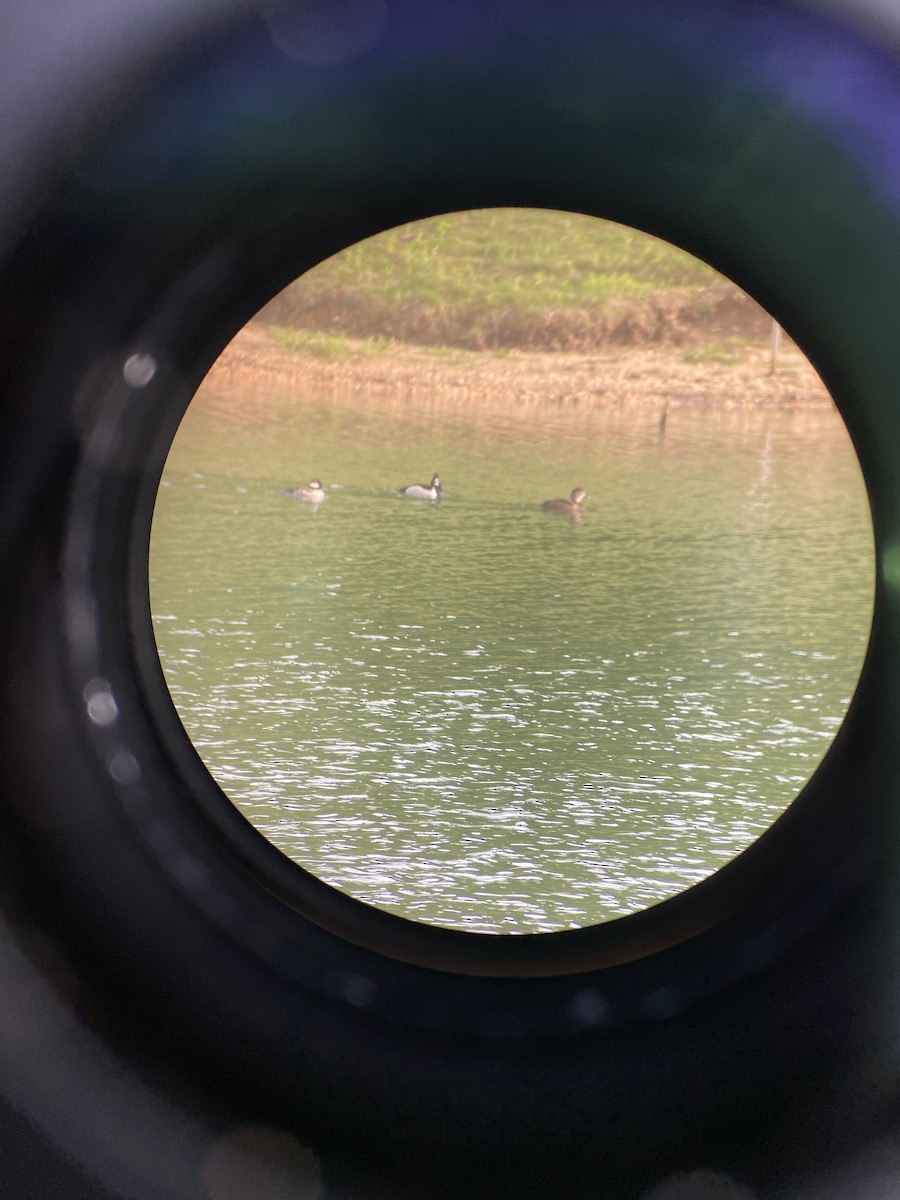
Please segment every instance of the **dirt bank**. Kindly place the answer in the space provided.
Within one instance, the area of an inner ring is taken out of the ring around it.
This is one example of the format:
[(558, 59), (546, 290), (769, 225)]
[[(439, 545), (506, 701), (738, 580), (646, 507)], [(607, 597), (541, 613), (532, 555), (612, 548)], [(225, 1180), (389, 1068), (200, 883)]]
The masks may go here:
[(347, 339), (344, 353), (335, 358), (281, 349), (267, 326), (255, 321), (239, 332), (208, 375), (208, 386), (219, 390), (312, 388), (347, 394), (389, 394), (488, 405), (554, 405), (600, 407), (642, 405), (664, 409), (684, 406), (771, 407), (809, 408), (832, 405), (831, 399), (813, 368), (792, 343), (784, 339), (772, 373), (768, 341), (668, 346), (635, 346), (596, 353), (513, 351), (502, 353), (441, 349), (395, 344), (375, 351), (367, 341)]

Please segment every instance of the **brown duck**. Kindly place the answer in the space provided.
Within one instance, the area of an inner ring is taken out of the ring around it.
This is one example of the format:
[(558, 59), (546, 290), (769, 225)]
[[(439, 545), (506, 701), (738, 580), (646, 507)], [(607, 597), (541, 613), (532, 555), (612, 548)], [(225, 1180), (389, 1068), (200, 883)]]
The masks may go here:
[(544, 501), (541, 506), (544, 511), (555, 512), (571, 516), (581, 516), (584, 511), (584, 505), (587, 495), (583, 488), (577, 487), (572, 491), (569, 499), (556, 498)]

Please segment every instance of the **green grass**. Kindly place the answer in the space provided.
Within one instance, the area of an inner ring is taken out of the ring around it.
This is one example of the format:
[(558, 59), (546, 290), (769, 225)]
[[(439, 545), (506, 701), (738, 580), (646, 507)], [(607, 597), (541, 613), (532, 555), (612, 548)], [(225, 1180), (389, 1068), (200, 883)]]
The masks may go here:
[[(703, 290), (724, 282), (712, 268), (671, 245), (630, 228), (578, 214), (528, 209), (485, 209), (445, 215), (398, 227), (356, 244), (305, 273), (269, 305), (263, 319), (279, 325), (318, 331), (323, 335), (377, 336), (419, 343), (473, 348), (542, 345), (552, 349), (600, 343), (625, 310), (650, 309), (653, 296), (676, 290), (697, 293), (699, 306)], [(329, 342), (301, 347), (315, 353), (330, 354)]]
[(712, 269), (674, 246), (627, 227), (576, 214), (524, 209), (487, 209), (441, 216), (394, 229), (353, 246), (309, 271), (297, 285), (307, 290), (337, 288), (365, 299), (392, 303), (416, 301), (439, 305), (457, 304), (542, 311), (549, 305), (572, 308), (601, 304), (614, 297), (631, 297), (662, 288), (707, 286), (720, 278)]

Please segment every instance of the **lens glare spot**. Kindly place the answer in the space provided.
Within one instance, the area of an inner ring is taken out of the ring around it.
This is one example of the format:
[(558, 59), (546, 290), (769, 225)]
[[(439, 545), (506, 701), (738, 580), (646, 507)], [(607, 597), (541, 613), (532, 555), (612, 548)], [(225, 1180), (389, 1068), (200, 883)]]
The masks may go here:
[(651, 993), (645, 1000), (643, 1004), (644, 1011), (650, 1016), (659, 1020), (666, 1020), (678, 1014), (684, 1006), (683, 995), (674, 986), (664, 986)]
[(114, 754), (109, 763), (109, 773), (116, 782), (125, 785), (135, 783), (141, 774), (140, 766), (132, 753), (126, 750), (119, 750)]
[(747, 1186), (734, 1180), (729, 1174), (711, 1170), (698, 1170), (674, 1175), (655, 1185), (641, 1197), (641, 1200), (757, 1200), (757, 1193)]
[(97, 679), (90, 682), (84, 689), (83, 693), (89, 718), (94, 724), (103, 727), (113, 724), (118, 719), (118, 705), (106, 681)]
[(152, 355), (141, 353), (135, 353), (126, 360), (123, 367), (123, 378), (128, 386), (137, 389), (145, 387), (151, 382), (157, 373), (158, 365), (156, 360)]
[(315, 0), (302, 0), (294, 5), (270, 4), (265, 19), (273, 41), (285, 55), (310, 66), (331, 67), (354, 61), (376, 45), (380, 38), (388, 15), (388, 7), (384, 0), (338, 0), (334, 3), (323, 4)]
[(376, 993), (376, 985), (368, 978), (357, 974), (347, 981), (344, 988), (344, 995), (347, 1001), (356, 1007), (368, 1007), (374, 1000)]
[(900, 544), (894, 544), (885, 550), (882, 561), (882, 571), (885, 581), (893, 588), (900, 588)]
[(205, 1156), (201, 1168), (201, 1180), (206, 1200), (247, 1200), (251, 1197), (263, 1197), (267, 1200), (319, 1200), (323, 1193), (322, 1169), (317, 1155), (290, 1134), (263, 1126), (247, 1126), (234, 1129), (214, 1145)]
[(575, 994), (571, 1002), (570, 1009), (572, 1016), (578, 1024), (587, 1027), (592, 1027), (602, 1024), (607, 1017), (609, 1005), (605, 997), (597, 989), (584, 989)]

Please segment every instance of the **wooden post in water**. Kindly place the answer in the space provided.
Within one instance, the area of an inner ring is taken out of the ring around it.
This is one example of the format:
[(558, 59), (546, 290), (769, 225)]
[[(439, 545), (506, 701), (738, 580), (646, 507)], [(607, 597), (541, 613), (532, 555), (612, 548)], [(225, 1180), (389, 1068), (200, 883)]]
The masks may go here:
[(782, 338), (782, 328), (773, 318), (771, 322), (770, 351), (770, 361), (769, 374), (774, 375), (777, 369), (777, 360)]

